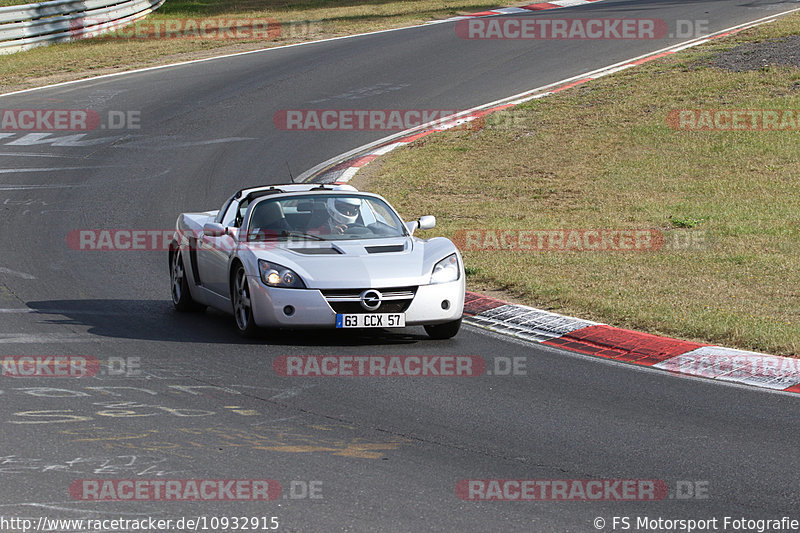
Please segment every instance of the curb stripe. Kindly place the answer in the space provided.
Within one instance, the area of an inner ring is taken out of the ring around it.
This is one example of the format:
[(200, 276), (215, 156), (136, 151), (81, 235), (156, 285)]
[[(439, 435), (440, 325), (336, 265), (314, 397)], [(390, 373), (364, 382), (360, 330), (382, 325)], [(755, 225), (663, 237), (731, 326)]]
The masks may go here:
[(513, 14), (524, 13), (528, 11), (523, 8), (519, 7), (514, 7), (510, 8), (502, 8), (494, 10), (496, 12), (500, 14)]
[(464, 314), (469, 323), (486, 329), (574, 352), (666, 371), (678, 375), (704, 378), (793, 393), (800, 393), (800, 359), (777, 356), (703, 344), (619, 328), (553, 313), (526, 306), (509, 303), (477, 293), (466, 292)]
[(576, 86), (590, 81), (595, 78), (589, 77), (569, 83), (552, 90), (551, 93), (556, 93)]
[(429, 131), (422, 132), (402, 138), (396, 141), (395, 144), (399, 145), (402, 144), (407, 144), (415, 141), (418, 139), (433, 133), (436, 131), (434, 130), (427, 130)]
[(522, 13), (533, 11), (538, 11), (556, 9), (578, 6), (597, 2), (603, 0), (556, 0), (552, 2), (545, 2), (516, 7), (497, 8), (490, 10), (463, 15), (456, 16), (445, 19), (435, 20), (427, 22), (426, 24), (436, 24), (457, 21), (472, 18), (488, 17), (500, 15)]
[(539, 4), (534, 4), (523, 6), (522, 5), (523, 9), (534, 11), (543, 10), (554, 9), (562, 7), (558, 5), (553, 3), (537, 3)]
[(668, 51), (635, 61), (634, 61), (629, 64), (633, 66), (636, 65), (640, 65), (644, 63), (670, 55), (675, 53), (675, 51)]
[(716, 346), (704, 346), (654, 366), (675, 373), (692, 375), (724, 381), (731, 381), (778, 390), (784, 390), (800, 384), (800, 359), (780, 357)]
[(371, 154), (352, 160), (349, 164), (349, 166), (354, 167), (361, 167), (367, 164), (373, 160), (378, 157), (378, 154)]
[(464, 312), (465, 315), (473, 316), (501, 306), (506, 305), (506, 302), (479, 294), (470, 292), (467, 292), (465, 297)]
[(604, 325), (597, 325), (581, 329), (543, 343), (587, 354), (649, 366), (659, 363), (698, 348), (703, 345)]

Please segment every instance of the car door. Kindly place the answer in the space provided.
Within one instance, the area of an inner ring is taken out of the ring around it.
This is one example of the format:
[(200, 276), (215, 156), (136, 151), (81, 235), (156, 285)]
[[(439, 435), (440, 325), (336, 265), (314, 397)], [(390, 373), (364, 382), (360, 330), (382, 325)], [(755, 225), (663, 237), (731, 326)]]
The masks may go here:
[(239, 226), (247, 206), (247, 199), (240, 202), (234, 201), (223, 216), (221, 222), (228, 230), (223, 236), (217, 236), (201, 235), (197, 247), (198, 263), (201, 285), (211, 291), (226, 298), (230, 298), (230, 291), (228, 275), (228, 268), (229, 260), (235, 249)]

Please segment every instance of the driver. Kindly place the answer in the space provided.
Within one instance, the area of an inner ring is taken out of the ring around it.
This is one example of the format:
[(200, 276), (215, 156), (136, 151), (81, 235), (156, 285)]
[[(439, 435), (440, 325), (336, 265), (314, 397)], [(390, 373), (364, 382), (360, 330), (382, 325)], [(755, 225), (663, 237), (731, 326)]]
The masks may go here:
[(326, 202), (326, 207), (329, 217), (328, 221), (321, 227), (315, 229), (321, 234), (342, 234), (353, 224), (357, 221), (359, 214), (362, 200), (355, 197), (331, 197)]

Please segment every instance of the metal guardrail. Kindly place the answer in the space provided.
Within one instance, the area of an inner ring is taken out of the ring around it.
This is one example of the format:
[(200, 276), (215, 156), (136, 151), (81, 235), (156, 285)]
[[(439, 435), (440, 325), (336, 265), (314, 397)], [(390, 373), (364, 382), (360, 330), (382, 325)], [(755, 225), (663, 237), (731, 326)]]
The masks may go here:
[(84, 38), (99, 35), (116, 29), (143, 17), (160, 7), (165, 0), (55, 0), (41, 3), (4, 7), (0, 8), (0, 54), (12, 53), (47, 44)]

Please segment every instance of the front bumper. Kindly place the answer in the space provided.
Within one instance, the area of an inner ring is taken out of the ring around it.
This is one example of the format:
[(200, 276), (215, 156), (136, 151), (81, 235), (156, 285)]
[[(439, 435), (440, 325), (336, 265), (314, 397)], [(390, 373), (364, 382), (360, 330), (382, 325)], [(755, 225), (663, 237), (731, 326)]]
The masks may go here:
[[(285, 289), (269, 287), (263, 284), (258, 276), (248, 276), (254, 321), (260, 327), (311, 328), (335, 328), (336, 314), (319, 289)], [(405, 313), (407, 326), (435, 324), (449, 322), (461, 318), (463, 312), (465, 292), (464, 276), (460, 279), (452, 282), (430, 285), (420, 285), (411, 303)], [(444, 301), (448, 301), (448, 308), (443, 310), (442, 305)], [(287, 313), (287, 307), (292, 307), (293, 313)]]

